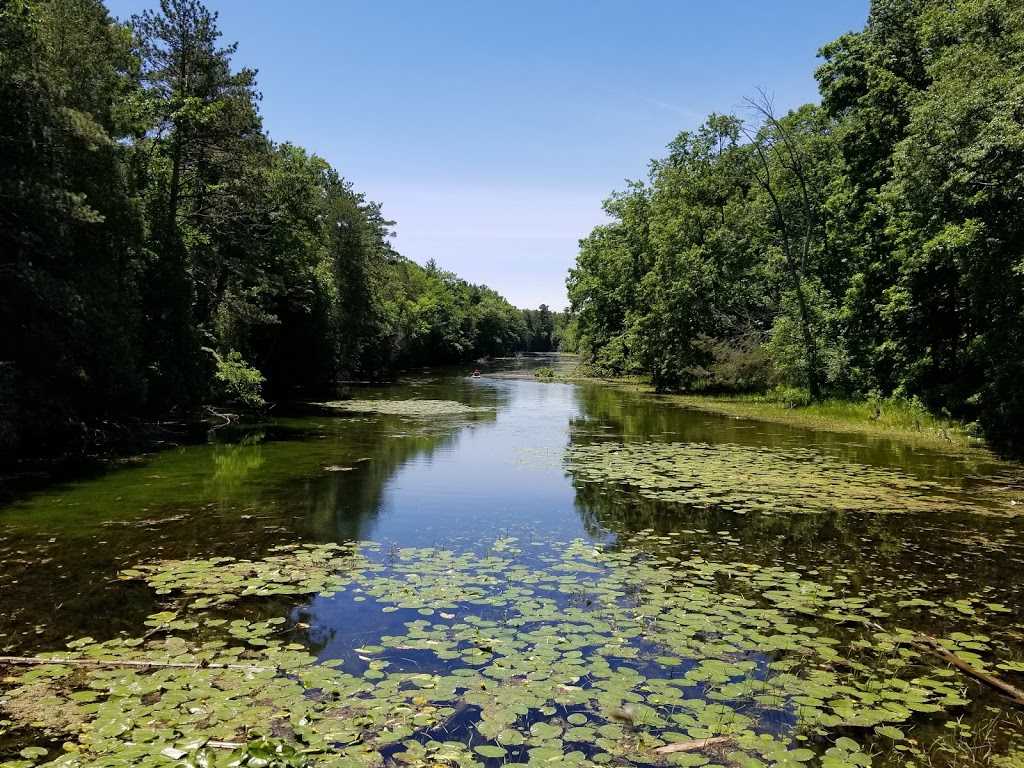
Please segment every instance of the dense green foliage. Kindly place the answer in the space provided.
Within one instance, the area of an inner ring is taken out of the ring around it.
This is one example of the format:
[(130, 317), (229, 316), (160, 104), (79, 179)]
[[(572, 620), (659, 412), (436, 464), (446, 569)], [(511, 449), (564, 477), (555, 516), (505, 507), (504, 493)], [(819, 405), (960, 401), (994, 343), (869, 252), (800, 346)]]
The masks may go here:
[(866, 28), (825, 46), (817, 76), (823, 101), (779, 116), (765, 93), (750, 99), (742, 116), (712, 115), (698, 131), (679, 134), (665, 158), (652, 162), (648, 183), (634, 183), (604, 203), (612, 222), (595, 229), (584, 241), (568, 282), (579, 347), (589, 362), (614, 373), (641, 373), (665, 390), (798, 388), (814, 399), (828, 394), (918, 397), (931, 409), (978, 422), (995, 445), (1024, 449), (1024, 265), (1022, 260), (1024, 180), (1024, 7), (1011, 0), (874, 0)]
[(390, 247), (391, 222), (321, 158), (288, 143), (272, 143), (261, 127), (254, 71), (232, 69), (233, 46), (219, 47), (216, 17), (195, 0), (161, 0), (160, 7), (122, 25), (111, 18), (100, 0), (0, 0), (0, 231), (0, 450), (33, 439), (62, 437), (71, 424), (81, 428), (194, 405), (220, 393), (251, 404), (343, 378), (374, 377), (406, 366), (460, 361), (512, 352), (528, 338), (521, 313), (497, 294), (428, 265), (425, 269), (400, 256)]
[(523, 350), (533, 352), (574, 351), (574, 341), (568, 326), (570, 316), (568, 311), (554, 312), (545, 304), (541, 304), (537, 310), (529, 309), (522, 310), (524, 327), (524, 334), (521, 345)]

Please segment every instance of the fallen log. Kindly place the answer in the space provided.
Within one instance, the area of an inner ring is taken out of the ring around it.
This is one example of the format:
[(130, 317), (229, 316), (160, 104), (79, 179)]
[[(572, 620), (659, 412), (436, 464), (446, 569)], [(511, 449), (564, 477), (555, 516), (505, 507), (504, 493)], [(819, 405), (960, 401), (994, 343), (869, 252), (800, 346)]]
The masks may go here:
[[(924, 633), (918, 633), (915, 637), (907, 640), (913, 647), (937, 657), (952, 665), (970, 677), (1001, 693), (1019, 706), (1024, 707), (1024, 691), (994, 676), (977, 669), (940, 644), (938, 639)], [(894, 634), (873, 621), (864, 620), (860, 622), (866, 627), (874, 631), (892, 636)]]
[(669, 744), (652, 750), (657, 754), (663, 755), (681, 752), (691, 752), (706, 749), (707, 747), (732, 743), (732, 739), (729, 737), (721, 736)]
[(932, 653), (973, 678), (997, 690), (1011, 699), (1020, 706), (1024, 706), (1024, 691), (994, 676), (977, 669), (941, 645), (937, 639), (925, 634), (918, 634), (918, 643)]

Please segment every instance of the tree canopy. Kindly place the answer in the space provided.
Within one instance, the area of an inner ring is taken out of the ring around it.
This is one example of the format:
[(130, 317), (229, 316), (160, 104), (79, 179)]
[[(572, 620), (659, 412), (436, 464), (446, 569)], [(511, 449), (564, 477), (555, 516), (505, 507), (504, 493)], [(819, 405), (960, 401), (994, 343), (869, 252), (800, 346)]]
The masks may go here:
[(122, 24), (110, 17), (101, 0), (2, 0), (0, 9), (0, 251), (0, 452), (32, 440), (59, 442), (68, 434), (199, 404), (215, 397), (236, 397), (252, 405), (344, 379), (378, 377), (411, 365), (458, 362), (513, 352), (529, 339), (522, 313), (495, 292), (430, 265), (422, 267), (400, 256), (390, 245), (394, 224), (324, 160), (293, 144), (272, 142), (262, 128), (255, 71), (234, 68), (235, 44), (221, 44), (216, 15), (196, 0), (160, 0), (159, 6)]
[(1024, 450), (1024, 262), (1022, 256), (1024, 137), (1024, 8), (1010, 0), (874, 0), (865, 28), (824, 46), (817, 75), (822, 100), (780, 115), (767, 92), (755, 94), (738, 115), (712, 115), (698, 130), (678, 135), (665, 158), (652, 161), (647, 181), (633, 183), (604, 203), (611, 220), (584, 239), (568, 284), (579, 347), (589, 362), (613, 373), (641, 373), (665, 390), (764, 390), (787, 386), (814, 398), (832, 395), (917, 397), (929, 407), (977, 423), (997, 446)]

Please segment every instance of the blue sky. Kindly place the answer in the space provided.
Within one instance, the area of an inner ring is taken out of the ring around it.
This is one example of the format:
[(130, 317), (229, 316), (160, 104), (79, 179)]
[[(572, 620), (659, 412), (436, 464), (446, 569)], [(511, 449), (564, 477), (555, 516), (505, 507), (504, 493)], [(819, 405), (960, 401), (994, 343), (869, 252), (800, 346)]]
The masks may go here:
[[(431, 258), (471, 282), (488, 284), (520, 307), (564, 307), (566, 271), (574, 264), (579, 239), (605, 220), (600, 202), (628, 179), (645, 178), (647, 166), (680, 131), (695, 129), (709, 113), (737, 111), (742, 99), (764, 86), (783, 110), (818, 98), (813, 73), (819, 46), (864, 24), (870, 0), (633, 0), (296, 0), (206, 0), (217, 13), (225, 42), (238, 41), (237, 65), (257, 68), (265, 127), (275, 141), (290, 141), (322, 156), (397, 222), (395, 248), (420, 264)], [(122, 18), (158, 4), (158, 0), (106, 0), (111, 13)]]

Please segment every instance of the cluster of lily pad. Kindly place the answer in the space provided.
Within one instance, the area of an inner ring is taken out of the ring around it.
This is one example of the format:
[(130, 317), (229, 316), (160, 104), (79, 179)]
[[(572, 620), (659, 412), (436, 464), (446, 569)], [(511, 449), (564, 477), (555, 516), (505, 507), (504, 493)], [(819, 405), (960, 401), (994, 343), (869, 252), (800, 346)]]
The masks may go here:
[(469, 406), (456, 401), (425, 399), (357, 399), (351, 400), (322, 402), (315, 405), (335, 410), (356, 413), (370, 413), (421, 418), (433, 418), (447, 416), (463, 416), (475, 413), (493, 412), (495, 408)]
[(327, 592), (331, 589), (343, 589), (350, 581), (350, 574), (357, 571), (370, 572), (375, 566), (359, 553), (355, 545), (328, 544), (318, 546), (284, 547), (260, 560), (238, 559), (226, 556), (200, 560), (186, 560), (142, 565), (121, 571), (120, 577), (127, 580), (143, 578), (153, 587), (158, 595), (180, 594), (190, 597), (189, 608), (196, 610), (234, 602), (245, 597), (297, 596)]
[[(225, 558), (164, 562), (123, 572), (127, 579), (144, 579), (172, 604), (150, 618), (145, 636), (97, 642), (85, 637), (28, 670), (9, 666), (0, 689), (0, 732), (31, 740), (4, 768), (47, 764), (71, 767), (133, 764), (379, 766), (389, 763), (477, 768), (511, 762), (556, 768), (641, 764), (846, 767), (871, 765), (871, 753), (919, 754), (907, 730), (968, 703), (962, 678), (917, 651), (909, 631), (864, 629), (865, 605), (784, 568), (713, 562), (681, 554), (655, 557), (638, 549), (598, 549), (582, 540), (548, 547), (505, 537), (481, 552), (426, 548), (390, 549), (325, 545), (288, 546), (261, 562)], [(374, 642), (363, 637), (339, 659), (317, 659), (300, 639), (315, 621), (319, 601), (378, 607)], [(320, 594), (302, 616), (230, 618), (255, 598)]]
[(736, 512), (784, 513), (864, 510), (879, 513), (968, 510), (978, 512), (987, 509), (967, 500), (954, 489), (881, 468), (843, 462), (809, 449), (780, 449), (721, 444), (641, 442), (627, 444), (602, 442), (568, 447), (566, 460), (579, 481), (625, 485), (647, 498), (702, 507), (714, 507)]

